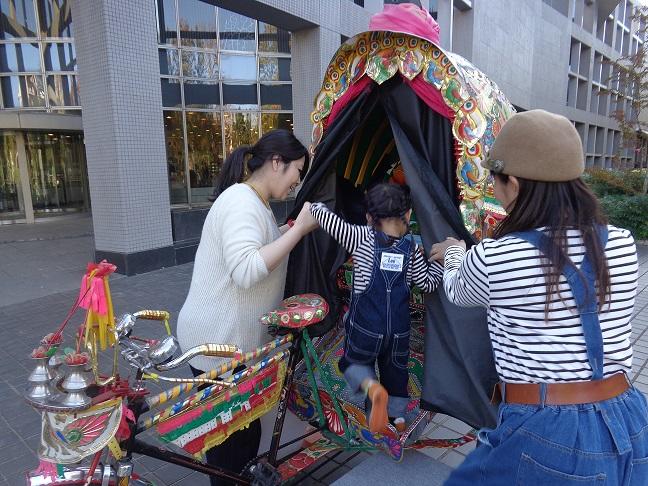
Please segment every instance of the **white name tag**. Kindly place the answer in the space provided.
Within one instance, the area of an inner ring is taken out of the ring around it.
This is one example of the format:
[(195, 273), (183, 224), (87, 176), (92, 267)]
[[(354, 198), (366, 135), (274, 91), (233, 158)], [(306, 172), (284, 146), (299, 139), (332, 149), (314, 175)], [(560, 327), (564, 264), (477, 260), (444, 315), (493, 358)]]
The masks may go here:
[(403, 254), (399, 254), (383, 252), (381, 258), (380, 269), (390, 271), (402, 271), (403, 267), (404, 256)]

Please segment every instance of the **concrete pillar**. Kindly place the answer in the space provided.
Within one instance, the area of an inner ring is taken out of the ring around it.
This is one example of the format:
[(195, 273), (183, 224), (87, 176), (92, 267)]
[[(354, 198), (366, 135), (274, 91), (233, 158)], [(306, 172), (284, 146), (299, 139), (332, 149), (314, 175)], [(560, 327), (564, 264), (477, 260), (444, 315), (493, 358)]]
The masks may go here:
[(453, 37), (454, 11), (454, 0), (438, 0), (437, 5), (437, 23), (439, 24), (440, 32), (440, 43), (442, 48), (451, 51), (453, 50), (452, 41)]
[(294, 110), (294, 132), (298, 139), (306, 146), (310, 146), (312, 125), (310, 118), (310, 114), (314, 107), (314, 99), (321, 87), (324, 74), (331, 59), (340, 45), (340, 34), (322, 27), (314, 27), (293, 32), (292, 51), (293, 106)]
[(72, 11), (83, 114), (83, 120), (97, 259), (105, 258), (117, 265), (120, 273), (135, 274), (175, 264), (174, 259), (159, 70), (155, 1), (110, 0), (94, 1), (72, 0)]

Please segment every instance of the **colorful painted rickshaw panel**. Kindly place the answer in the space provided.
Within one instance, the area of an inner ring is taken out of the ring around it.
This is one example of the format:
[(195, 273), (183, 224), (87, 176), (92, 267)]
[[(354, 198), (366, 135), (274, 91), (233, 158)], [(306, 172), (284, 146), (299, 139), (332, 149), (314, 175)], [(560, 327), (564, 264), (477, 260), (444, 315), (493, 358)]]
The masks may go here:
[[(496, 85), (469, 61), (454, 53), (447, 52), (428, 41), (408, 34), (379, 31), (362, 33), (344, 43), (337, 52), (328, 68), (311, 117), (314, 127), (312, 133), (312, 150), (325, 134), (326, 118), (330, 115), (333, 104), (344, 95), (350, 85), (367, 76), (379, 85), (398, 74), (409, 80), (421, 77), (430, 87), (439, 91), (443, 100), (453, 113), (452, 132), (458, 146), (456, 175), (462, 204), (462, 216), (466, 225), (476, 237), (482, 237), (484, 228), (490, 227), (486, 219), (498, 218), (502, 211), (501, 207), (491, 203), (487, 205), (483, 202), (492, 196), (492, 185), (489, 180), (487, 171), (481, 168), (481, 164), (505, 120), (513, 114), (514, 109)], [(347, 176), (356, 186), (363, 184), (364, 179), (356, 174)], [(366, 172), (361, 175), (367, 179), (371, 174)]]

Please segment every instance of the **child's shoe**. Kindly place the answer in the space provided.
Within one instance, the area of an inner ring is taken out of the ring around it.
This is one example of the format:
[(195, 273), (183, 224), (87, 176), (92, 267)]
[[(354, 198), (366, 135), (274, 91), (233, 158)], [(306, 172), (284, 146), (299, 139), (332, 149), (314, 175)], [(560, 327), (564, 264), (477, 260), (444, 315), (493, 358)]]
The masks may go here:
[(407, 427), (406, 422), (404, 417), (398, 417), (393, 420), (394, 427), (395, 427), (399, 434), (401, 434), (406, 431)]
[(388, 394), (385, 388), (378, 382), (374, 381), (369, 387), (367, 391), (367, 396), (372, 403), (369, 419), (369, 430), (373, 433), (378, 433), (382, 432), (387, 428), (388, 420), (388, 414), (387, 410), (388, 400)]

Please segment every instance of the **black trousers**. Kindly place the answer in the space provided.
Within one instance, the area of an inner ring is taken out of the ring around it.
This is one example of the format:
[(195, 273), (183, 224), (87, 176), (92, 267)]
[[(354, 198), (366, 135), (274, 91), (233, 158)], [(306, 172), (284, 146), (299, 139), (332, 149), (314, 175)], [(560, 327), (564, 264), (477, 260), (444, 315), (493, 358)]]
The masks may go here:
[[(247, 463), (258, 455), (258, 450), (261, 437), (261, 424), (259, 419), (252, 422), (247, 428), (238, 431), (234, 433), (225, 441), (219, 445), (212, 448), (206, 452), (207, 463), (211, 465), (216, 466), (238, 473), (240, 473)], [(228, 486), (237, 484), (224, 478), (210, 477), (211, 486)], [(189, 365), (194, 376), (198, 376), (204, 372)], [(242, 365), (234, 370), (234, 373), (246, 368)], [(199, 390), (209, 385), (201, 385), (198, 389)]]

